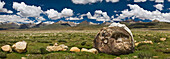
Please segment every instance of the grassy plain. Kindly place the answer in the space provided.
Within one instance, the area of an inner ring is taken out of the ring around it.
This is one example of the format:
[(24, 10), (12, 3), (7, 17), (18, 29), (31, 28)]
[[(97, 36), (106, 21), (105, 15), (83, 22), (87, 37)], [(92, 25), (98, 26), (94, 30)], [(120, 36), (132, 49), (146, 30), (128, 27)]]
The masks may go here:
[[(21, 59), (21, 57), (25, 57), (28, 59), (112, 59), (117, 57), (121, 57), (123, 59), (134, 59), (134, 55), (135, 56), (139, 57), (136, 59), (154, 59), (153, 57), (154, 56), (159, 56), (155, 58), (156, 59), (170, 59), (170, 31), (155, 30), (139, 29), (132, 29), (133, 35), (134, 35), (134, 39), (138, 42), (142, 41), (149, 40), (153, 41), (153, 44), (140, 44), (139, 46), (135, 47), (135, 52), (133, 53), (128, 54), (124, 55), (118, 55), (120, 56), (105, 54), (103, 53), (95, 54), (84, 52), (79, 52), (75, 53), (67, 51), (53, 52), (43, 53), (46, 46), (52, 45), (55, 43), (68, 45), (67, 46), (70, 48), (75, 46), (79, 48), (85, 48), (90, 49), (88, 48), (93, 48), (93, 40), (95, 37), (95, 36), (99, 30), (50, 30), (32, 31), (31, 30), (27, 31), (23, 30), (24, 31), (10, 31), (6, 30), (4, 31), (0, 31), (0, 47), (4, 45), (8, 44), (12, 46), (15, 43), (19, 41), (26, 41), (28, 44), (26, 53), (21, 53), (11, 52), (13, 53), (6, 52), (2, 52), (4, 51), (0, 50), (0, 59), (3, 57), (4, 57), (7, 59)], [(160, 42), (160, 38), (166, 38), (166, 41), (162, 42), (161, 40)]]

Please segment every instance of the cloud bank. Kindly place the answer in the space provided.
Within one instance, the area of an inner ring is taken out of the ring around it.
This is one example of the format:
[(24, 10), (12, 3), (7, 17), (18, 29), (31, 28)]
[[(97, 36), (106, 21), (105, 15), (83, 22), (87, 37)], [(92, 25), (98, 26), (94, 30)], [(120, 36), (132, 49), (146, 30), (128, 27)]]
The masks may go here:
[(52, 9), (45, 11), (45, 15), (46, 14), (49, 16), (47, 17), (54, 20), (59, 19), (65, 17), (65, 18), (68, 17), (73, 16), (73, 14), (74, 14), (72, 9), (68, 9), (66, 8), (62, 10), (60, 14), (58, 11), (57, 11), (53, 9)]
[(121, 12), (123, 13), (119, 15), (121, 16), (118, 17), (118, 19), (123, 19), (127, 17), (130, 18), (130, 17), (135, 18), (143, 19), (143, 20), (147, 19), (152, 20), (158, 20), (162, 22), (170, 22), (170, 16), (169, 18), (170, 13), (162, 13), (159, 11), (158, 10), (154, 11), (149, 11), (145, 10), (136, 4), (133, 5), (129, 4), (128, 5), (130, 8), (130, 12), (128, 9)]
[(39, 17), (40, 15), (43, 11), (42, 11), (40, 6), (38, 7), (33, 5), (31, 6), (27, 5), (23, 2), (19, 3), (18, 2), (14, 2), (13, 4), (13, 8), (18, 11), (19, 11), (17, 14), (23, 17)]
[(0, 1), (0, 12), (9, 13), (13, 13), (13, 11), (9, 10), (8, 10), (5, 8), (3, 8), (5, 4), (4, 0), (2, 3), (1, 0)]

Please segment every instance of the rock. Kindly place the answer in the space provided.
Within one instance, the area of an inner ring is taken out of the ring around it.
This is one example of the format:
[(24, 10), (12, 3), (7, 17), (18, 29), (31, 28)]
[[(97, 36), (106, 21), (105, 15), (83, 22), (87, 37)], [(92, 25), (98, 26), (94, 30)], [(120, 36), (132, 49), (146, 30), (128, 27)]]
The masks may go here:
[(133, 56), (134, 59), (135, 57), (135, 59), (139, 57), (137, 56)]
[(58, 46), (58, 43), (56, 43), (52, 46)]
[(122, 59), (119, 57), (115, 57), (117, 58), (113, 58), (116, 59)]
[(80, 52), (80, 49), (77, 47), (73, 47), (69, 50), (72, 52)]
[(66, 46), (63, 44), (59, 45), (56, 43), (52, 46), (47, 46), (46, 50), (50, 52), (53, 51), (66, 51), (68, 48), (68, 46)]
[(85, 48), (83, 48), (82, 47), (81, 52), (89, 52), (89, 50)]
[(159, 56), (153, 56), (154, 59), (160, 58), (159, 57)]
[(15, 51), (19, 53), (26, 52), (27, 44), (25, 41), (23, 41), (15, 43), (12, 47)]
[(167, 39), (165, 38), (160, 38), (160, 41), (165, 41)]
[(134, 46), (137, 46), (141, 43), (139, 42), (134, 44), (136, 45)]
[(114, 23), (112, 24), (108, 27), (105, 27), (99, 31), (94, 40), (94, 47), (100, 52), (104, 53), (117, 55), (130, 53), (134, 51), (134, 47), (135, 47), (134, 41), (132, 33), (128, 27), (126, 27), (126, 25), (118, 23)]
[(53, 51), (59, 51), (63, 50), (61, 46), (47, 46), (46, 50), (50, 52)]
[(153, 44), (153, 42), (151, 41), (143, 41), (135, 43), (135, 46), (137, 46), (142, 43), (149, 44)]
[(89, 49), (83, 48), (82, 47), (81, 52), (88, 52), (96, 54), (98, 53), (97, 49), (93, 48), (88, 50)]
[(63, 44), (62, 44), (58, 46), (62, 47), (62, 51), (66, 51), (68, 48), (69, 47)]
[(26, 57), (21, 57), (21, 59), (26, 59)]
[(94, 48), (88, 50), (92, 53), (97, 54), (98, 54), (98, 50)]
[(11, 49), (10, 45), (5, 45), (0, 48), (5, 52), (12, 52), (12, 47)]

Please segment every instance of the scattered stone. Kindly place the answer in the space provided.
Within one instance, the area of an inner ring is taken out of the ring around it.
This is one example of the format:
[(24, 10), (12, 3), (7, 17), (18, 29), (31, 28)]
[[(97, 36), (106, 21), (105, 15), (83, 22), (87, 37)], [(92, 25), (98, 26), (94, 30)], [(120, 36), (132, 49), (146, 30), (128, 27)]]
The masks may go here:
[(83, 48), (82, 47), (81, 52), (89, 52), (89, 50), (85, 48)]
[(89, 49), (83, 48), (82, 47), (81, 52), (88, 52), (96, 54), (98, 53), (97, 49), (93, 48), (88, 50)]
[(152, 41), (143, 41), (135, 43), (135, 46), (137, 46), (142, 43), (150, 44), (154, 44), (153, 43)]
[(160, 38), (160, 41), (165, 41), (167, 39), (165, 38)]
[(160, 44), (160, 43), (161, 42), (157, 43)]
[(115, 57), (117, 58), (113, 58), (116, 59), (122, 59), (119, 57)]
[(158, 56), (153, 56), (153, 58), (157, 58), (156, 59), (160, 57)]
[(12, 47), (15, 51), (19, 53), (26, 52), (27, 44), (28, 43), (24, 41), (20, 41), (20, 42), (15, 43)]
[(56, 43), (52, 46), (47, 46), (46, 50), (50, 52), (53, 51), (66, 51), (68, 48), (68, 46), (66, 46), (63, 44), (59, 45)]
[(62, 47), (58, 46), (47, 46), (46, 50), (50, 52), (53, 51), (61, 51), (62, 49)]
[(21, 59), (26, 59), (26, 57), (21, 57)]
[(134, 47), (135, 47), (133, 36), (131, 31), (126, 25), (118, 23), (113, 23), (108, 27), (104, 27), (99, 31), (94, 40), (94, 47), (101, 52), (104, 53), (117, 55), (126, 54), (130, 53), (134, 51)]
[(58, 46), (58, 43), (56, 43), (52, 46)]
[(133, 58), (138, 58), (138, 56), (133, 56)]
[(80, 49), (77, 47), (73, 47), (69, 50), (72, 52), (80, 52)]
[(10, 45), (5, 45), (0, 48), (5, 52), (12, 52), (12, 47), (11, 49)]
[(98, 53), (97, 49), (93, 48), (88, 50), (90, 51), (90, 52), (95, 54), (99, 54)]
[(63, 44), (62, 44), (58, 46), (62, 47), (62, 51), (66, 51), (68, 48), (69, 47)]

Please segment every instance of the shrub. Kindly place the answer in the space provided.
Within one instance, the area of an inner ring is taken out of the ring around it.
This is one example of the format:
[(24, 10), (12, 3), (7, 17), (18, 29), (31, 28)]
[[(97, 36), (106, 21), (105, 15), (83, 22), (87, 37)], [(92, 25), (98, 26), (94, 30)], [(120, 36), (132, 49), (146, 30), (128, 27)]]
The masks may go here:
[(47, 48), (40, 48), (41, 54), (47, 54), (49, 52), (45, 49)]
[(28, 49), (28, 53), (31, 54), (41, 54), (41, 53), (40, 49), (36, 49), (32, 48), (34, 49)]
[(57, 41), (59, 42), (63, 42), (67, 43), (67, 41), (62, 39), (61, 39)]
[(85, 41), (80, 44), (83, 46), (86, 44), (86, 41)]
[(3, 52), (0, 52), (0, 58), (6, 58), (7, 56), (7, 54)]
[(139, 58), (142, 59), (151, 59), (153, 55), (151, 54), (153, 53), (147, 52), (140, 52), (138, 55)]

